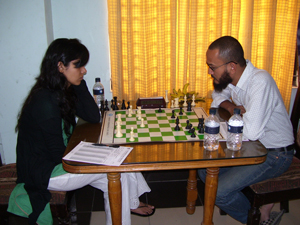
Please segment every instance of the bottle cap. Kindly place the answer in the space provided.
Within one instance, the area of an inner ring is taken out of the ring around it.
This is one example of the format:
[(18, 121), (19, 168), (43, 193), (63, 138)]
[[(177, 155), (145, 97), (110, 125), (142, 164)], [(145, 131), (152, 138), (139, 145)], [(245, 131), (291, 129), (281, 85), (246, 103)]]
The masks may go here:
[(210, 108), (209, 113), (209, 114), (214, 115), (216, 115), (216, 108)]
[(234, 114), (236, 114), (240, 115), (241, 114), (241, 110), (238, 108), (234, 108)]
[(101, 80), (98, 76), (96, 79), (95, 77), (95, 82), (101, 82)]

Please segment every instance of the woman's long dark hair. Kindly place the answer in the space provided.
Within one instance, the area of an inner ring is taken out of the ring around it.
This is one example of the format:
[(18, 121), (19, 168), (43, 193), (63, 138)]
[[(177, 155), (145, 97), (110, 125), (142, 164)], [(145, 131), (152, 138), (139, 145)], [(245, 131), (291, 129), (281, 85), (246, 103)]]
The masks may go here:
[(70, 134), (70, 129), (71, 125), (75, 125), (75, 111), (76, 95), (72, 86), (73, 85), (69, 86), (69, 83), (65, 77), (64, 74), (59, 72), (58, 65), (59, 62), (62, 62), (65, 67), (68, 67), (71, 61), (79, 59), (74, 66), (78, 68), (86, 65), (89, 59), (89, 53), (87, 49), (80, 41), (76, 39), (71, 39), (61, 38), (53, 41), (48, 48), (42, 61), (40, 71), (40, 75), (36, 78), (36, 82), (26, 99), (18, 116), (18, 121), (16, 127), (16, 133), (19, 129), (21, 120), (24, 111), (27, 106), (30, 102), (32, 98), (39, 90), (43, 89), (47, 89), (58, 92), (58, 98), (61, 115), (64, 122), (64, 130), (66, 134)]

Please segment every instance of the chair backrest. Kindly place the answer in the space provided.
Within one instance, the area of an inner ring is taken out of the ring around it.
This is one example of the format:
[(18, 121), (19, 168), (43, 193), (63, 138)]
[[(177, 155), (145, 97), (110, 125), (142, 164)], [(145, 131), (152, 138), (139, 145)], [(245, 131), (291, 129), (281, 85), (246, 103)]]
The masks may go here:
[(300, 92), (299, 83), (298, 86), (297, 92), (295, 98), (295, 99), (291, 116), (291, 120), (293, 127), (293, 132), (295, 140), (296, 154), (296, 158), (297, 156), (300, 160), (300, 147), (297, 142), (297, 136), (299, 123), (300, 115)]

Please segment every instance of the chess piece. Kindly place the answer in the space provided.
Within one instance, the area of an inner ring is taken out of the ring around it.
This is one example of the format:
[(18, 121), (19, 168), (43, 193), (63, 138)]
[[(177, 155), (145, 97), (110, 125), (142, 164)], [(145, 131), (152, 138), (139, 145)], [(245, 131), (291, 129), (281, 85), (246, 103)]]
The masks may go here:
[(189, 129), (189, 125), (190, 121), (188, 120), (187, 119), (186, 124), (187, 124), (185, 128), (185, 129)]
[(187, 111), (190, 111), (188, 112), (192, 111), (191, 106), (191, 102), (188, 102)]
[(131, 127), (130, 136), (130, 137), (129, 141), (133, 142), (135, 140), (134, 137), (134, 133), (133, 129), (135, 128)]
[(127, 102), (128, 106), (127, 109), (131, 108), (130, 107), (130, 101)]
[(192, 138), (195, 138), (196, 137), (195, 132), (195, 128), (192, 128), (191, 131), (192, 134), (191, 135)]
[(122, 104), (121, 108), (122, 110), (126, 110), (125, 101), (126, 100), (122, 100)]
[(141, 118), (141, 123), (140, 127), (143, 127), (141, 128), (145, 127), (144, 120), (145, 119)]
[(117, 120), (120, 124), (121, 126), (122, 123), (121, 115), (122, 116), (121, 114), (117, 114)]
[(192, 96), (192, 101), (191, 106), (195, 106), (196, 105), (195, 102), (195, 95)]
[(185, 94), (184, 99), (183, 107), (186, 107), (187, 105), (187, 96)]
[(175, 131), (179, 131), (180, 130), (179, 123), (179, 118), (177, 116), (176, 121), (176, 125), (174, 129)]
[(108, 111), (109, 111), (108, 102), (109, 101), (105, 100), (105, 109), (103, 110)]
[(179, 115), (183, 115), (182, 108), (181, 106), (180, 109)]
[(175, 98), (175, 100), (174, 107), (177, 108), (179, 107), (179, 98)]
[(130, 105), (128, 112), (128, 117), (132, 117), (132, 106)]
[(168, 103), (169, 103), (168, 96), (168, 90), (166, 90), (165, 93), (165, 102)]
[(161, 107), (159, 107), (158, 112), (161, 113), (162, 111)]
[(171, 100), (171, 108), (174, 108), (174, 100)]
[(117, 121), (117, 128), (116, 137), (120, 137), (119, 138), (123, 136), (122, 132), (121, 131), (121, 125), (119, 121)]
[(119, 110), (117, 103), (117, 97), (116, 96), (112, 98), (114, 98), (114, 104), (115, 102), (114, 106), (114, 110)]
[(172, 110), (172, 114), (171, 118), (175, 118), (175, 110)]

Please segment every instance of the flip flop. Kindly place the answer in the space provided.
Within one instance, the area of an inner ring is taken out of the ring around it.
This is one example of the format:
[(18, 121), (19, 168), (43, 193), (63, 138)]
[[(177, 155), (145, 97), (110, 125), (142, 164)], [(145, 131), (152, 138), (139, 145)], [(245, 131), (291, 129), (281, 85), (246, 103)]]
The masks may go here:
[[(131, 211), (131, 214), (143, 217), (147, 217), (152, 216), (155, 212), (155, 208), (153, 208), (152, 211), (152, 213), (148, 214), (142, 214), (134, 212)], [(148, 207), (148, 205), (142, 205), (144, 206), (139, 206), (138, 208)]]

